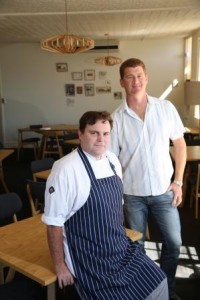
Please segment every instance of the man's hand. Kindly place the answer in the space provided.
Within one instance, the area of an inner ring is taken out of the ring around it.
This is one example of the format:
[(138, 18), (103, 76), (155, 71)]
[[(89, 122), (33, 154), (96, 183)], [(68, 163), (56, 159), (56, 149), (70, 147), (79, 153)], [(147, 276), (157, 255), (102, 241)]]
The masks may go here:
[(62, 264), (62, 266), (58, 269), (60, 270), (56, 270), (58, 281), (59, 286), (61, 289), (68, 285), (70, 285), (74, 284), (74, 278), (70, 271), (69, 270), (66, 264)]
[(61, 289), (67, 285), (71, 285), (75, 282), (73, 276), (65, 263), (64, 251), (63, 244), (63, 228), (59, 226), (48, 225), (47, 228), (47, 235), (49, 247), (53, 261), (55, 270), (57, 275), (58, 281), (59, 286)]
[(178, 185), (173, 182), (172, 182), (169, 187), (168, 189), (169, 190), (167, 191), (172, 190), (174, 194), (173, 202), (172, 200), (172, 206), (175, 207), (179, 206), (181, 204), (182, 200), (182, 187)]

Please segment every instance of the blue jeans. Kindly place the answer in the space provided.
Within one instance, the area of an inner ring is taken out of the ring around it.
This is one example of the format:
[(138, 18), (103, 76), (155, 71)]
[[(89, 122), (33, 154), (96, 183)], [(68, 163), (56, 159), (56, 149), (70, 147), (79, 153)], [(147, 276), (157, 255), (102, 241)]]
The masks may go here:
[(160, 266), (167, 276), (168, 281), (169, 293), (169, 297), (173, 296), (175, 292), (175, 276), (178, 263), (178, 259), (180, 251), (180, 247), (182, 243), (181, 234), (181, 230), (179, 214), (177, 209), (171, 205), (173, 198), (173, 191), (167, 191), (166, 193), (161, 195), (155, 196), (146, 196), (144, 197), (140, 196), (124, 195), (124, 211), (125, 225), (130, 228), (137, 230), (143, 233), (143, 238), (138, 242), (144, 247), (148, 215), (149, 210), (157, 225), (162, 237), (162, 247), (160, 261)]

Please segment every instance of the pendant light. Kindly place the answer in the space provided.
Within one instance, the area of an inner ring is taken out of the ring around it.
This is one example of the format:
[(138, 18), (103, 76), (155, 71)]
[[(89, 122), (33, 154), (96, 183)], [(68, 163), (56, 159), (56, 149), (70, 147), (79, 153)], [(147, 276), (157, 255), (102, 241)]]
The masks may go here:
[(117, 57), (111, 56), (109, 54), (109, 35), (107, 32), (105, 35), (107, 38), (107, 50), (108, 48), (107, 56), (104, 56), (98, 57), (95, 59), (95, 63), (98, 64), (104, 65), (107, 66), (113, 66), (117, 64), (120, 64), (122, 61), (122, 59)]
[(66, 30), (66, 34), (63, 34), (50, 37), (45, 39), (41, 41), (41, 49), (49, 51), (55, 53), (69, 53), (67, 54), (79, 53), (87, 51), (93, 48), (94, 48), (94, 40), (84, 37), (73, 35), (68, 35), (68, 27), (67, 4), (67, 0), (65, 0), (65, 4)]

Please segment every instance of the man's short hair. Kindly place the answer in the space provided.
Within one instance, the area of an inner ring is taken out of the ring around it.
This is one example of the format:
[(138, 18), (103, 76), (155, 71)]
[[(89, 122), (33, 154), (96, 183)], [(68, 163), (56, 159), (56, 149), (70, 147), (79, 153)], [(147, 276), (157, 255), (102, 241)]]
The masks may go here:
[(142, 67), (146, 75), (147, 72), (146, 67), (144, 63), (144, 62), (139, 59), (135, 58), (131, 58), (129, 59), (128, 59), (121, 64), (120, 68), (119, 72), (120, 70), (120, 79), (123, 79), (124, 75), (124, 73), (125, 69), (130, 67), (134, 68), (140, 66)]
[(82, 133), (84, 132), (87, 125), (93, 125), (99, 120), (108, 121), (110, 123), (111, 129), (113, 125), (113, 121), (109, 112), (105, 111), (86, 111), (82, 116), (79, 121), (79, 129)]

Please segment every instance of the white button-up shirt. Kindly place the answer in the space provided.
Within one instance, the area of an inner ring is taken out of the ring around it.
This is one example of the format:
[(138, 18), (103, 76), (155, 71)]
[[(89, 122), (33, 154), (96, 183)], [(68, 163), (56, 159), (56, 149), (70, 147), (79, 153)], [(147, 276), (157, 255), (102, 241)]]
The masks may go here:
[(169, 147), (170, 139), (173, 140), (183, 137), (185, 129), (176, 109), (170, 101), (166, 100), (160, 100), (154, 97), (148, 96), (148, 101), (144, 121), (128, 107), (125, 100), (122, 105), (117, 108), (112, 115), (114, 122), (111, 137), (110, 150), (114, 152), (119, 158), (122, 165), (123, 173), (124, 193), (129, 195), (144, 196), (152, 195), (153, 196), (165, 193), (170, 184), (173, 171), (173, 167), (169, 151)]

